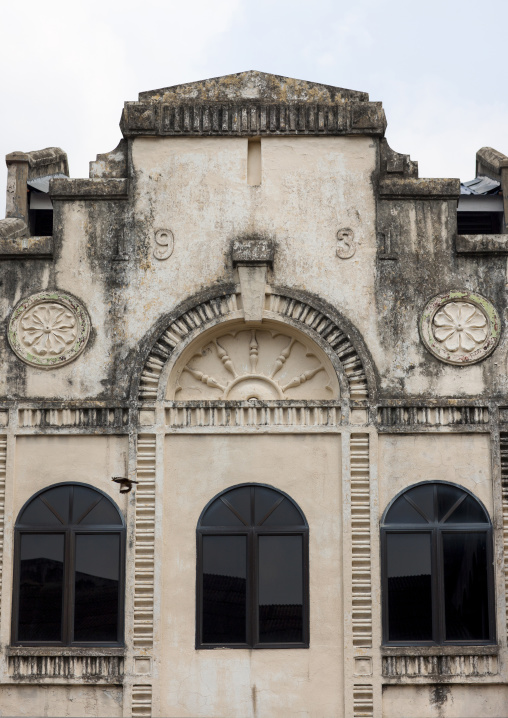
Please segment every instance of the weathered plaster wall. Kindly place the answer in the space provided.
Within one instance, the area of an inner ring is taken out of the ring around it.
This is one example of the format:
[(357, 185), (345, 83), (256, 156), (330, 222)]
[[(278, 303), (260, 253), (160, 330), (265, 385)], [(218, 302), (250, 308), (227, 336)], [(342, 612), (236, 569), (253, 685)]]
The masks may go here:
[(14, 488), (13, 513), (14, 520), (22, 506), (35, 492), (52, 484), (68, 481), (88, 483), (105, 492), (125, 511), (126, 505), (126, 496), (118, 494), (118, 486), (111, 481), (112, 476), (125, 476), (127, 468), (127, 460), (128, 446), (126, 437), (112, 436), (40, 436), (19, 436), (16, 441), (16, 476)]
[(61, 686), (49, 685), (45, 686), (29, 685), (22, 686), (12, 685), (0, 685), (0, 716), (22, 717), (27, 716), (44, 716), (50, 718), (71, 718), (85, 716), (101, 718), (115, 718), (123, 715), (123, 698), (121, 686)]
[(383, 717), (390, 718), (406, 718), (409, 714), (415, 718), (476, 718), (480, 716), (487, 718), (505, 718), (508, 714), (508, 687), (504, 685), (493, 685), (478, 687), (470, 685), (458, 685), (450, 686), (439, 684), (425, 686), (385, 686), (383, 692)]
[(492, 518), (493, 512), (493, 503), (491, 469), (491, 440), (489, 434), (429, 434), (420, 435), (380, 435), (379, 440), (379, 485), (380, 513), (383, 514), (389, 502), (403, 489), (419, 482), (436, 480), (452, 482), (467, 488), (484, 504)]
[(489, 388), (496, 393), (507, 390), (505, 367), (507, 349), (506, 338), (502, 336), (500, 345), (494, 354), (480, 364), (471, 366), (450, 367), (435, 359), (425, 348), (419, 339), (418, 322), (425, 305), (433, 296), (451, 289), (468, 289), (487, 297), (502, 314), (506, 306), (506, 258), (499, 256), (457, 256), (455, 249), (456, 219), (456, 201), (433, 200), (429, 201), (408, 199), (381, 200), (378, 204), (378, 225), (390, 237), (391, 251), (398, 259), (379, 261), (376, 276), (375, 308), (384, 354), (392, 361), (392, 367), (382, 374), (382, 386), (393, 396), (428, 394), (440, 396), (474, 396)]
[[(311, 718), (341, 715), (343, 700), (342, 678), (343, 674), (342, 539), (341, 461), (340, 436), (285, 435), (272, 436), (167, 436), (165, 442), (164, 494), (162, 512), (164, 517), (160, 545), (165, 547), (161, 576), (157, 661), (160, 680), (160, 715), (174, 718), (195, 717), (207, 718), (236, 715), (268, 718), (303, 713)], [(195, 650), (195, 591), (196, 569), (195, 529), (202, 509), (220, 491), (242, 482), (266, 483), (288, 493), (300, 506), (310, 526), (310, 648), (287, 650)]]
[[(215, 282), (235, 279), (228, 257), (231, 240), (238, 236), (255, 233), (273, 238), (278, 246), (273, 273), (269, 281), (308, 290), (335, 304), (369, 335), (370, 344), (377, 343), (374, 315), (367, 310), (374, 300), (375, 244), (375, 205), (371, 177), (376, 165), (376, 147), (369, 138), (297, 138), (264, 138), (261, 143), (262, 163), (262, 183), (254, 187), (247, 185), (247, 138), (192, 139), (184, 138), (139, 138), (134, 141), (132, 153), (136, 184), (135, 216), (147, 248), (152, 246), (152, 232), (164, 226), (173, 230), (175, 240), (174, 254), (165, 262), (158, 262), (150, 251), (145, 256), (145, 270), (128, 292), (144, 299), (129, 304), (133, 311), (130, 319), (133, 330), (156, 320), (161, 310), (161, 301), (168, 309), (186, 297)], [(337, 228), (350, 225), (359, 241), (357, 255), (349, 262), (341, 262), (336, 256)]]

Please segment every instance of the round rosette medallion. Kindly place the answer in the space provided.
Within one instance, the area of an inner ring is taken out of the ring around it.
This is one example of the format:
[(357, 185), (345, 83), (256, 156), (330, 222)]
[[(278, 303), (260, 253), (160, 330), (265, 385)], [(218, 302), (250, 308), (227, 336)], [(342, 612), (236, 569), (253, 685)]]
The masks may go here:
[(451, 290), (435, 297), (427, 303), (420, 319), (420, 335), (425, 346), (433, 355), (444, 362), (457, 365), (473, 364), (482, 360), (493, 352), (499, 341), (501, 325), (499, 316), (494, 306), (485, 298), (477, 294), (466, 291)]
[(48, 369), (64, 365), (76, 359), (86, 346), (90, 330), (90, 321), (84, 306), (74, 297), (66, 292), (58, 291), (48, 291), (38, 293), (18, 303), (13, 312), (8, 326), (8, 339), (12, 349), (22, 361), (37, 368)]

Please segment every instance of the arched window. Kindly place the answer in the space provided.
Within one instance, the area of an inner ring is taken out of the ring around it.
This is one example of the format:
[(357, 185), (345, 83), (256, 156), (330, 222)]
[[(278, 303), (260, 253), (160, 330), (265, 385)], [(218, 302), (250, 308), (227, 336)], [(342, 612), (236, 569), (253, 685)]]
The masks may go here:
[(20, 511), (15, 527), (15, 563), (12, 632), (13, 645), (120, 645), (123, 637), (123, 565), (125, 529), (123, 519), (116, 505), (104, 493), (84, 484), (64, 483), (47, 488), (33, 496)]
[(426, 482), (411, 487), (396, 497), (386, 510), (381, 529), (383, 560), (383, 620), (384, 642), (388, 644), (473, 644), (492, 643), (495, 637), (493, 589), (492, 526), (485, 508), (470, 492), (458, 486), (443, 482)]
[(295, 648), (308, 646), (308, 526), (302, 512), (286, 494), (264, 485), (244, 484), (229, 489), (211, 501), (205, 508), (198, 523), (197, 630), (196, 648), (212, 648), (220, 646), (262, 648), (278, 647)]

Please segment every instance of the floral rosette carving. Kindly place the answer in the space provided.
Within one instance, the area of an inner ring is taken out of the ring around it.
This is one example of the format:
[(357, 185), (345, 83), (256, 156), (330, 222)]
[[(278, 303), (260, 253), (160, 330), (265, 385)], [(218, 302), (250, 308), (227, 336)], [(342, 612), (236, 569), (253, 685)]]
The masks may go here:
[(486, 299), (480, 295), (465, 291), (450, 291), (433, 298), (425, 307), (420, 320), (420, 332), (423, 343), (434, 356), (447, 363), (460, 365), (476, 363), (491, 354), (497, 345), (500, 335), (500, 319), (494, 306)]
[(23, 300), (16, 306), (9, 323), (8, 336), (9, 342), (13, 350), (21, 360), (32, 366), (45, 369), (66, 364), (74, 360), (85, 348), (90, 333), (90, 321), (84, 306), (69, 293), (56, 292), (42, 292)]

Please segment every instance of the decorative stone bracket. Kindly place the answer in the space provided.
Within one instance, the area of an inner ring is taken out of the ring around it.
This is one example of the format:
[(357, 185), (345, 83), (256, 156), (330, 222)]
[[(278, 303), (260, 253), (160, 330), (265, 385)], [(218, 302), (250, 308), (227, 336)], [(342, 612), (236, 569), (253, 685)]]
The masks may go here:
[(233, 240), (232, 253), (233, 266), (238, 268), (244, 314), (245, 323), (262, 321), (266, 287), (267, 267), (273, 263), (275, 248), (272, 240), (264, 238), (251, 237)]

